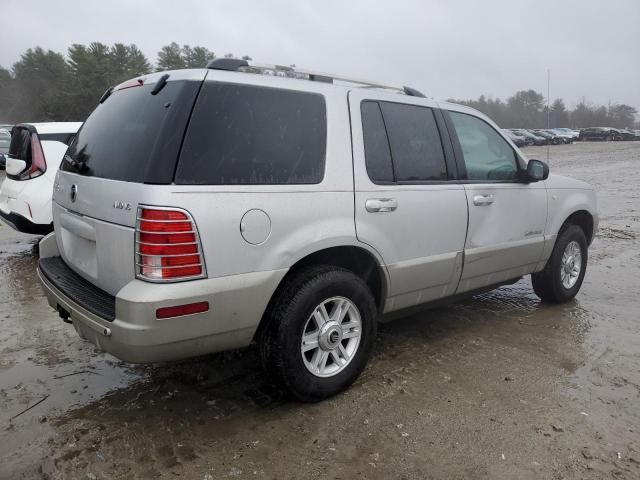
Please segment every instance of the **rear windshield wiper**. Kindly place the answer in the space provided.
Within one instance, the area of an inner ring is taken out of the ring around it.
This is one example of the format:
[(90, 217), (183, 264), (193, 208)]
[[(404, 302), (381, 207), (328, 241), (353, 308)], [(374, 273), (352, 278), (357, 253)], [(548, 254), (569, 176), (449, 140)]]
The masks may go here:
[(169, 74), (163, 74), (156, 83), (151, 91), (151, 95), (155, 95), (159, 93), (165, 86), (167, 83), (167, 81), (170, 76)]
[(110, 87), (104, 92), (99, 101), (99, 104), (102, 104), (112, 93), (114, 89), (114, 87)]

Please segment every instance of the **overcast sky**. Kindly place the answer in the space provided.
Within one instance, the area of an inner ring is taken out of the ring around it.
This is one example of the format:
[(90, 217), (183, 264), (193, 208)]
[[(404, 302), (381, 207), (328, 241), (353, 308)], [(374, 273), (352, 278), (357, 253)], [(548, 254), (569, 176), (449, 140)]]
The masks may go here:
[(551, 69), (551, 99), (562, 97), (571, 108), (583, 97), (597, 104), (626, 103), (640, 109), (640, 0), (474, 0), (424, 1), (382, 0), (356, 1), (246, 0), (213, 1), (199, 0), (69, 0), (62, 2), (47, 0), (12, 1), (0, 0), (1, 30), (0, 65), (10, 67), (27, 48), (37, 46), (62, 52), (72, 43), (136, 43), (153, 62), (159, 47), (174, 41), (183, 44), (206, 46), (217, 54), (249, 55), (256, 61), (267, 63), (295, 64), (301, 67), (415, 87), (435, 98), (476, 98), (481, 94), (504, 98), (518, 90), (532, 88), (546, 95), (547, 69)]

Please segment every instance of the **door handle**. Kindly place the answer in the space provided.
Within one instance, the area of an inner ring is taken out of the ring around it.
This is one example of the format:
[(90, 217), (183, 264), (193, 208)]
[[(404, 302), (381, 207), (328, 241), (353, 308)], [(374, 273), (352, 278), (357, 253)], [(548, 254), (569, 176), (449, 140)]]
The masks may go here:
[(490, 205), (495, 202), (494, 201), (494, 195), (490, 194), (482, 194), (478, 195), (473, 196), (473, 202), (475, 206), (486, 206)]
[(371, 213), (377, 213), (392, 212), (396, 210), (398, 206), (397, 200), (390, 198), (380, 198), (378, 199), (370, 199), (366, 200), (365, 205), (366, 210)]

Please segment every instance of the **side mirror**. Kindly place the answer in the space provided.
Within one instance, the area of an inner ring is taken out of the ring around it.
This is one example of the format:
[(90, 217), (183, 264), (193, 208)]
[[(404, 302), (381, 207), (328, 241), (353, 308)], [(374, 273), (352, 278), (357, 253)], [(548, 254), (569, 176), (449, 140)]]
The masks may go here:
[(6, 161), (6, 165), (5, 167), (7, 175), (12, 175), (16, 176), (22, 173), (27, 167), (27, 163), (23, 160), (8, 158)]
[(529, 182), (535, 182), (548, 179), (549, 173), (549, 168), (547, 164), (539, 160), (532, 159), (527, 163), (526, 176), (526, 180)]

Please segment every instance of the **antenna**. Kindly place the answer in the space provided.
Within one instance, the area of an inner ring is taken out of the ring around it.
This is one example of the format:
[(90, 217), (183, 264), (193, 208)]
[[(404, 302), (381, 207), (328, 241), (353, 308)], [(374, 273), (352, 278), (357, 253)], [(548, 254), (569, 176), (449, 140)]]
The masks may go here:
[[(547, 128), (549, 131), (550, 127), (550, 69), (547, 69)], [(549, 164), (550, 154), (550, 146), (551, 145), (547, 144), (547, 164)]]

